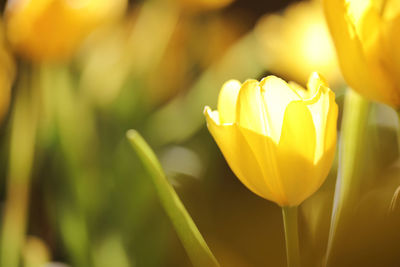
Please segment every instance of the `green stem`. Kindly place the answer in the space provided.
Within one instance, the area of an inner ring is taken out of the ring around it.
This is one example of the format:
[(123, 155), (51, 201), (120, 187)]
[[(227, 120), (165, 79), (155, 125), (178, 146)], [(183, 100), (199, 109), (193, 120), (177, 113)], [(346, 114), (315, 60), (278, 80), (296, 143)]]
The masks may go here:
[(286, 245), (287, 267), (297, 267), (301, 266), (300, 260), (299, 245), (298, 231), (297, 206), (292, 207), (282, 207), (282, 210), (284, 226)]
[(167, 214), (171, 220), (184, 247), (187, 252), (190, 259), (194, 266), (201, 267), (214, 267), (219, 266), (219, 264), (206, 243), (192, 219), (173, 188), (167, 180), (161, 166), (154, 153), (146, 142), (138, 132), (134, 130), (129, 130), (127, 133), (127, 137), (133, 148), (137, 153), (140, 159), (149, 173), (161, 202)]
[[(400, 186), (399, 186), (394, 193), (390, 203), (388, 212), (390, 213), (394, 213), (396, 211), (398, 204), (399, 206), (400, 192)], [(397, 131), (396, 129), (397, 139), (398, 153), (398, 157), (400, 157), (400, 109), (398, 109), (394, 111), (396, 111), (398, 122)]]
[(346, 93), (344, 105), (344, 109), (341, 127), (341, 133), (339, 147), (339, 164), (338, 175), (336, 183), (334, 200), (331, 219), (326, 258), (326, 265), (328, 265), (336, 238), (338, 233), (338, 226), (343, 225), (343, 219), (351, 212), (354, 207), (354, 200), (358, 197), (361, 176), (360, 171), (362, 154), (368, 115), (370, 106), (370, 102), (349, 88)]
[(7, 177), (7, 193), (6, 197), (2, 229), (0, 259), (0, 266), (15, 267), (19, 266), (22, 246), (24, 245), (25, 239), (26, 223), (28, 215), (28, 204), (32, 170), (34, 158), (35, 144), (38, 115), (38, 102), (37, 95), (31, 83), (31, 78), (27, 72), (23, 72), (22, 78), (17, 91), (14, 109), (13, 108), (10, 146), (9, 167)]
[(400, 155), (400, 109), (398, 110), (396, 110), (396, 111), (398, 122), (397, 133), (396, 131), (397, 135), (397, 141), (398, 151), (398, 155)]
[(43, 66), (45, 72), (49, 72), (47, 76), (50, 80), (47, 83), (52, 85), (52, 89), (56, 88), (55, 92), (47, 91), (53, 94), (51, 100), (57, 104), (53, 106), (55, 115), (56, 123), (60, 140), (61, 150), (64, 157), (64, 163), (67, 168), (64, 192), (68, 195), (58, 197), (59, 201), (57, 208), (60, 230), (64, 244), (72, 261), (74, 266), (92, 266), (92, 261), (89, 226), (91, 216), (94, 212), (95, 207), (92, 203), (101, 203), (98, 196), (99, 189), (98, 184), (93, 181), (97, 177), (93, 167), (96, 159), (96, 145), (97, 137), (93, 123), (93, 115), (83, 97), (79, 97), (73, 89), (75, 85), (70, 72), (68, 65), (51, 65)]

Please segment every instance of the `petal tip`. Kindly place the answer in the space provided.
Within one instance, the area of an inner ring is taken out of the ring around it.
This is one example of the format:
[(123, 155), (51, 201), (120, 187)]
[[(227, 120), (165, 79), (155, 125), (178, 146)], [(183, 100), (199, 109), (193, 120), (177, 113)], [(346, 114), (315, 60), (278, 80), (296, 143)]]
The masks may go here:
[(203, 114), (205, 115), (207, 123), (209, 123), (211, 122), (217, 125), (221, 125), (220, 124), (219, 112), (217, 110), (213, 111), (209, 106), (205, 106), (204, 111), (203, 109)]
[(209, 106), (205, 106), (203, 110), (203, 114), (206, 115), (210, 115), (207, 113), (211, 112), (211, 108)]
[(224, 83), (222, 86), (222, 88), (227, 87), (233, 87), (231, 86), (235, 87), (239, 86), (240, 87), (242, 85), (241, 82), (235, 79), (231, 79), (225, 82)]
[(260, 86), (263, 87), (265, 86), (263, 85), (269, 84), (275, 81), (279, 82), (283, 82), (284, 84), (288, 85), (286, 81), (274, 75), (269, 75), (265, 77), (260, 81)]
[(325, 78), (320, 73), (316, 72), (312, 72), (308, 80), (307, 86), (309, 90), (317, 90), (320, 85), (322, 85), (326, 87), (329, 87), (327, 82)]

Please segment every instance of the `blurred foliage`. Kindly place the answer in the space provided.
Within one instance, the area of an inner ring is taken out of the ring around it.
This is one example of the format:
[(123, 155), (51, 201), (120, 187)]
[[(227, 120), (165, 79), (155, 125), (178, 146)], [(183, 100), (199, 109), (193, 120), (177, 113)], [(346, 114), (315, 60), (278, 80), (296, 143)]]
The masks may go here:
[[(2, 252), (11, 249), (10, 240), (17, 240), (17, 266), (38, 266), (47, 261), (51, 267), (61, 263), (71, 266), (190, 266), (190, 261), (158, 199), (149, 177), (125, 137), (126, 130), (137, 128), (154, 149), (168, 177), (210, 248), (222, 266), (285, 266), (284, 236), (281, 212), (278, 206), (252, 194), (233, 175), (205, 127), (202, 109), (205, 104), (215, 107), (216, 96), (223, 82), (231, 78), (243, 81), (248, 78), (258, 79), (267, 74), (274, 73), (294, 80), (286, 69), (302, 66), (301, 62), (288, 62), (276, 69), (262, 60), (274, 56), (275, 52), (264, 49), (259, 37), (259, 20), (263, 15), (279, 14), (281, 20), (286, 20), (287, 11), (283, 11), (292, 1), (277, 1), (237, 0), (225, 6), (190, 11), (178, 1), (168, 0), (131, 1), (122, 17), (90, 32), (69, 59), (62, 62), (33, 62), (15, 55), (17, 74), (12, 89), (10, 106), (0, 126), (0, 195)], [(364, 153), (360, 160), (363, 180), (356, 206), (342, 226), (332, 260), (332, 266), (400, 266), (399, 206), (389, 209), (394, 193), (400, 185), (399, 152), (396, 145), (397, 118), (393, 111), (380, 104), (373, 104), (369, 114)], [(302, 204), (300, 216), (300, 242), (303, 266), (322, 266), (327, 242), (337, 168), (335, 163), (326, 182), (316, 194)], [(343, 106), (343, 84), (333, 82), (340, 110)], [(302, 53), (294, 39), (282, 53), (294, 54)], [(21, 230), (4, 234), (7, 210), (15, 211), (8, 220), (10, 226)], [(26, 191), (10, 194), (10, 184)], [(282, 39), (272, 33), (267, 38), (274, 40)], [(12, 81), (13, 76), (11, 71), (5, 77)], [(4, 68), (2, 47), (0, 59)], [(0, 70), (0, 82), (5, 72)], [(21, 184), (21, 172), (26, 179)], [(5, 1), (0, 2), (4, 11)], [(1, 92), (6, 88), (0, 83)]]

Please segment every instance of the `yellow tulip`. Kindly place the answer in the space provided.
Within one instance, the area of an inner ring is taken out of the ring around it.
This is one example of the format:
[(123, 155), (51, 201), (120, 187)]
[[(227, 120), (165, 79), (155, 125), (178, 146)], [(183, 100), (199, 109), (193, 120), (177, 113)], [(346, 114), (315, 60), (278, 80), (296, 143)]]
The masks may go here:
[(106, 21), (111, 20), (119, 16), (124, 11), (128, 0), (32, 0), (9, 0), (6, 5), (5, 14), (8, 38), (11, 44), (16, 51), (23, 56), (29, 59), (37, 61), (58, 60), (68, 59), (78, 47), (86, 36), (95, 28)]
[(16, 69), (14, 59), (8, 46), (5, 39), (3, 25), (2, 21), (0, 19), (0, 122), (2, 121), (6, 114), (8, 110), (11, 96), (11, 88), (15, 77)]
[(260, 19), (255, 29), (256, 36), (259, 42), (260, 56), (268, 70), (273, 72), (279, 75), (283, 75), (300, 84), (306, 84), (309, 74), (314, 71), (321, 73), (327, 80), (329, 84), (332, 88), (336, 88), (342, 85), (343, 83), (335, 53), (335, 49), (328, 30), (320, 1), (307, 1), (305, 2), (295, 3), (287, 7), (283, 13), (275, 14), (267, 14)]
[(371, 100), (382, 102), (396, 108), (400, 108), (400, 4), (399, 0), (324, 0), (323, 3), (326, 17), (337, 51), (340, 66), (344, 77), (347, 82), (352, 88)]
[(218, 9), (222, 8), (232, 3), (235, 0), (178, 0), (179, 3), (184, 9), (192, 11), (200, 11)]
[(220, 92), (218, 102), (218, 110), (213, 111), (208, 107), (204, 108), (208, 128), (222, 152), (230, 167), (243, 184), (256, 194), (281, 206), (297, 206), (316, 191), (325, 180), (330, 169), (334, 156), (336, 145), (336, 129), (338, 109), (334, 94), (327, 86), (326, 82), (315, 72), (310, 78), (306, 89), (292, 82), (288, 83), (274, 76), (268, 76), (259, 82), (255, 80), (248, 80), (242, 84), (238, 81), (232, 80), (225, 83)]

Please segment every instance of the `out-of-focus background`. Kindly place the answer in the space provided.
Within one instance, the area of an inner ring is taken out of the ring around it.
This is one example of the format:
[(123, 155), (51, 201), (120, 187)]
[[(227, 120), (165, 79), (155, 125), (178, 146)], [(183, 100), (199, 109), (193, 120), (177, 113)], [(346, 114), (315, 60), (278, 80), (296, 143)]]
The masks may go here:
[[(0, 187), (1, 263), (3, 267), (24, 266), (145, 266), (191, 266), (190, 262), (170, 222), (161, 206), (149, 177), (125, 137), (127, 129), (136, 128), (155, 150), (169, 179), (221, 265), (230, 267), (285, 266), (285, 247), (281, 211), (278, 206), (255, 195), (245, 188), (233, 174), (206, 128), (202, 112), (205, 105), (215, 108), (220, 86), (228, 79), (258, 79), (273, 74), (304, 85), (311, 71), (318, 71), (327, 79), (336, 96), (341, 111), (346, 86), (341, 76), (319, 1), (201, 0), (92, 1), (52, 0), (3, 0), (0, 36)], [(363, 178), (358, 188), (354, 208), (341, 227), (333, 251), (332, 266), (400, 266), (400, 222), (396, 191), (400, 183), (400, 167), (397, 163), (398, 151), (396, 144), (396, 116), (390, 108), (374, 103), (369, 111), (369, 121), (357, 170)], [(318, 192), (303, 203), (300, 209), (300, 242), (303, 266), (322, 266), (327, 243), (337, 167), (335, 163), (327, 180)]]

